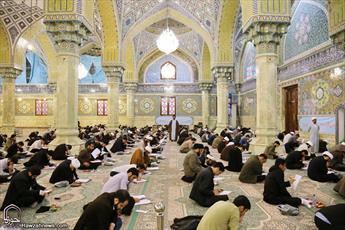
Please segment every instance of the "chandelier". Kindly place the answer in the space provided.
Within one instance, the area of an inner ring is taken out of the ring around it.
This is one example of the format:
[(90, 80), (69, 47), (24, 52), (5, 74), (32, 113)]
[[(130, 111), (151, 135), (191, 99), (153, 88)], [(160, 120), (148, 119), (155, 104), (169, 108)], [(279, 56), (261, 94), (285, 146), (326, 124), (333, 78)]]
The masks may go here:
[(167, 27), (161, 34), (157, 40), (156, 43), (159, 50), (167, 54), (169, 54), (173, 52), (178, 48), (179, 44), (179, 42), (174, 32)]

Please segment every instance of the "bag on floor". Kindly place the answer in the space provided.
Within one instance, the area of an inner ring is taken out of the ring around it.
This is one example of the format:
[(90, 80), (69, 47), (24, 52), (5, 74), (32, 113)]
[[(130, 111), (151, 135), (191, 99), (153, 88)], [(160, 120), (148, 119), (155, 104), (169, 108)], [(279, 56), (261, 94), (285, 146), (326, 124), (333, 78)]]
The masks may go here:
[(299, 213), (299, 209), (288, 204), (282, 204), (284, 205), (279, 205), (277, 206), (278, 210), (282, 213), (280, 214), (284, 215), (297, 216)]
[(174, 220), (174, 224), (170, 225), (171, 229), (176, 230), (196, 230), (199, 223), (202, 217), (203, 216), (188, 216), (180, 218), (175, 218)]

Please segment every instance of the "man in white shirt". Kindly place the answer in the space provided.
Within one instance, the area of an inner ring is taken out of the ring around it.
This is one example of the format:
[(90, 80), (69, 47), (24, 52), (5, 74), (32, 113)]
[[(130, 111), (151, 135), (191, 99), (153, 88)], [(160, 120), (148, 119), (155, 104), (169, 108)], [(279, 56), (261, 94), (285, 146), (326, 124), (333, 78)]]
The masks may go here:
[(146, 169), (146, 165), (144, 164), (137, 164), (139, 165), (133, 164), (129, 164), (127, 165), (117, 166), (111, 170), (110, 175), (111, 177), (118, 174), (119, 173), (123, 172), (125, 173), (131, 168), (137, 168), (139, 173), (139, 176), (137, 177), (142, 177), (140, 176), (144, 175)]
[(41, 149), (45, 147), (46, 147), (46, 140), (42, 137), (40, 137), (38, 141), (37, 139), (30, 147), (30, 152), (34, 153), (39, 151)]
[(117, 191), (121, 189), (128, 190), (128, 184), (138, 177), (139, 172), (138, 169), (134, 168), (130, 168), (127, 172), (121, 172), (110, 178), (104, 185), (102, 189), (101, 194), (106, 192), (108, 193), (112, 193)]

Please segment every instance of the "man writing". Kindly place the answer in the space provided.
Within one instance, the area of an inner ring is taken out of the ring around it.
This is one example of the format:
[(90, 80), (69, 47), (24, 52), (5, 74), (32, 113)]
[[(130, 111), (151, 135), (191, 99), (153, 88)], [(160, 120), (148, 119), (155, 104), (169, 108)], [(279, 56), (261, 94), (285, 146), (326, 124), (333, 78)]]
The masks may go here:
[(190, 183), (194, 180), (196, 176), (203, 168), (199, 159), (199, 156), (202, 154), (204, 147), (202, 144), (197, 143), (193, 145), (192, 150), (189, 151), (184, 160), (183, 164), (184, 170), (184, 174), (185, 174), (181, 179), (186, 182)]

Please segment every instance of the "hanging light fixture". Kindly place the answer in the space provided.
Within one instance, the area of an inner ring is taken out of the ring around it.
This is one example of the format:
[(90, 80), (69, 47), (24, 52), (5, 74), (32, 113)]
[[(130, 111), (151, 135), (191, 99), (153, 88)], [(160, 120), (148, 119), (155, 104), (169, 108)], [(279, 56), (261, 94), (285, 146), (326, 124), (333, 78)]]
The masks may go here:
[(169, 11), (168, 4), (167, 5), (167, 27), (160, 35), (156, 42), (158, 49), (163, 52), (167, 54), (169, 54), (175, 51), (179, 47), (179, 43), (178, 39), (173, 31), (169, 29), (168, 20), (168, 9)]

